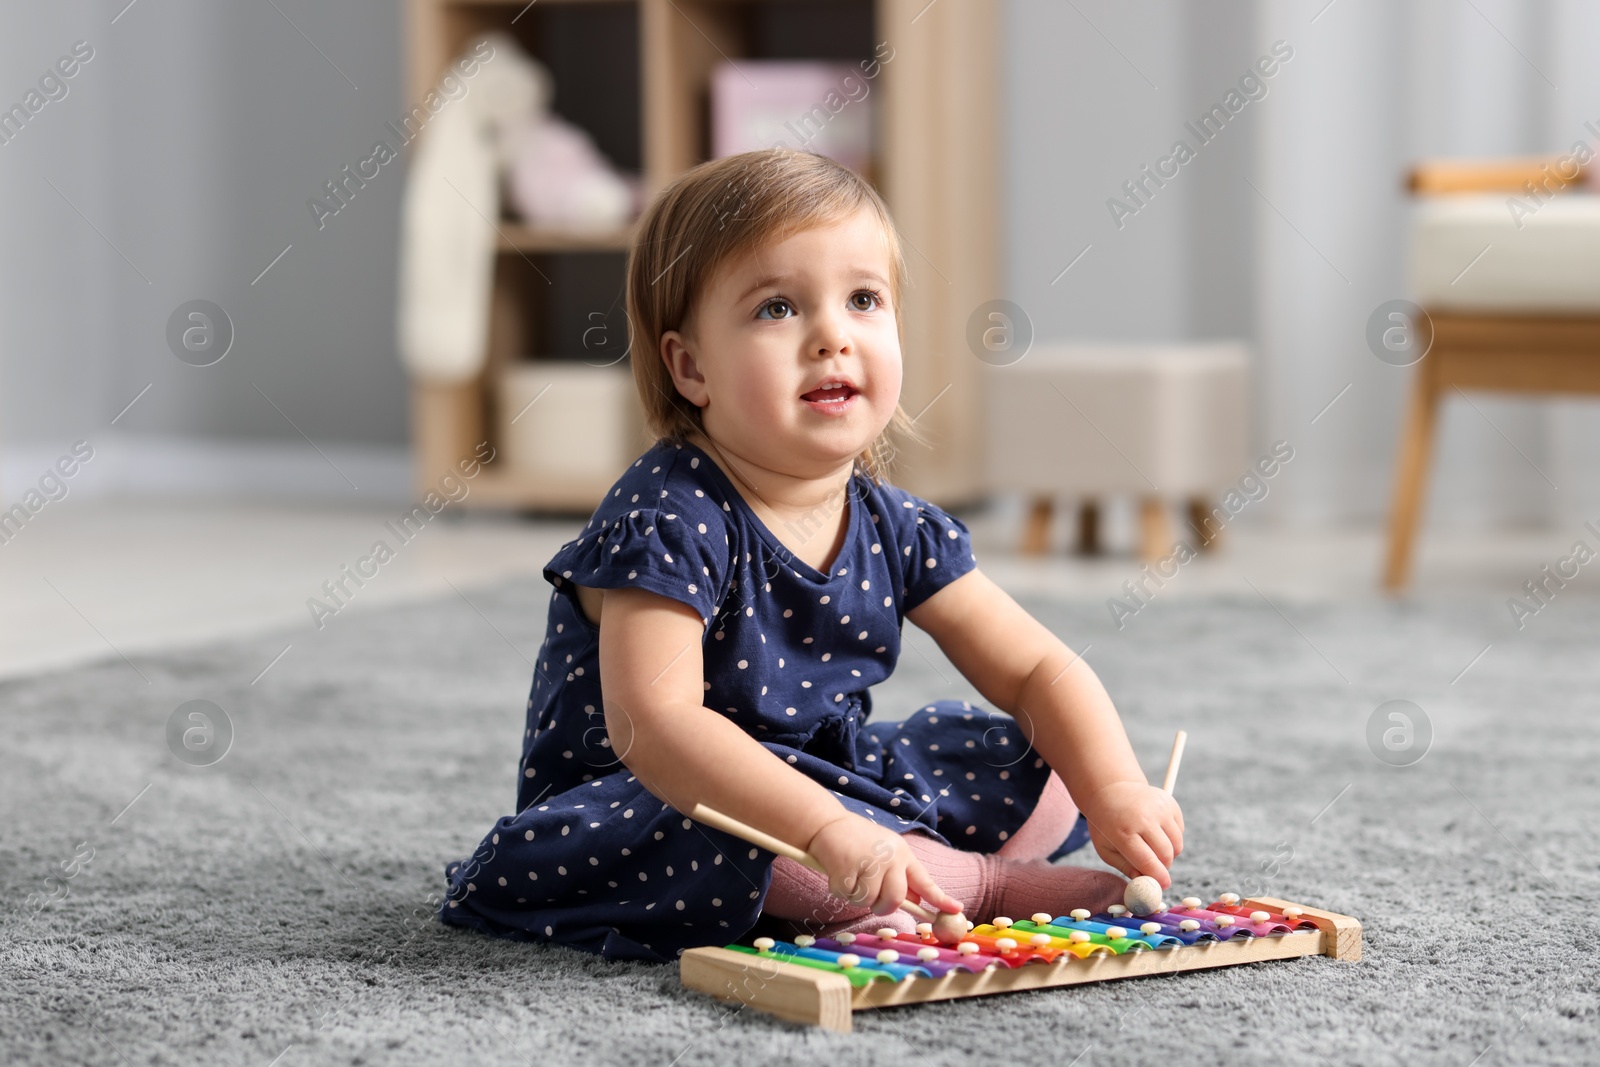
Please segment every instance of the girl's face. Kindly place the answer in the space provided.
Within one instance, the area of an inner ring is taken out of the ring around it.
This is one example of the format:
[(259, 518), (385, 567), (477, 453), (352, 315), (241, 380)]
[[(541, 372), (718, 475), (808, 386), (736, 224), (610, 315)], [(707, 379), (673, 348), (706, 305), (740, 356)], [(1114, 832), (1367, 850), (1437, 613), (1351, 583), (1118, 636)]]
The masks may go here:
[(763, 467), (801, 477), (821, 476), (850, 461), (882, 433), (898, 405), (902, 376), (901, 354), (890, 290), (891, 260), (885, 233), (875, 213), (864, 207), (848, 217), (800, 232), (723, 264), (700, 292), (684, 330), (664, 333), (660, 348), (680, 392), (701, 409), (705, 433), (718, 444)]

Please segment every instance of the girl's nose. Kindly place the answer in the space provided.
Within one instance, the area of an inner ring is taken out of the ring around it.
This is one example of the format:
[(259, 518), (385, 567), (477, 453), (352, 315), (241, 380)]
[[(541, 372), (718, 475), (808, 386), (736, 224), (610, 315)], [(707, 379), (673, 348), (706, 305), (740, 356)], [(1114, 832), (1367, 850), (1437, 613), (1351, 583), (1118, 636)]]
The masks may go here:
[(813, 339), (813, 352), (819, 356), (827, 356), (831, 354), (850, 354), (850, 339), (841, 317), (824, 315), (818, 321), (816, 335)]

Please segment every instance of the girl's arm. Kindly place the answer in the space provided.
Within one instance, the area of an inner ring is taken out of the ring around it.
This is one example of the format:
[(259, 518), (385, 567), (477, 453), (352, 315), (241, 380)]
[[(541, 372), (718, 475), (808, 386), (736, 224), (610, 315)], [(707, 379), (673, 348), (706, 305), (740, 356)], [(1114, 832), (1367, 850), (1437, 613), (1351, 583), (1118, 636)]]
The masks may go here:
[(605, 721), (614, 753), (648, 790), (685, 814), (701, 801), (787, 842), (804, 847), (824, 823), (849, 813), (832, 793), (773, 754), (723, 714), (705, 707), (702, 647), (704, 625), (699, 614), (689, 605), (639, 589), (607, 589), (601, 614), (599, 654)]
[(922, 902), (944, 911), (959, 912), (962, 905), (944, 893), (896, 833), (848, 810), (829, 790), (778, 757), (724, 715), (705, 706), (702, 648), (704, 624), (693, 607), (640, 589), (608, 589), (601, 610), (599, 654), (605, 721), (614, 753), (650, 792), (685, 814), (702, 802), (777, 838), (812, 852), (828, 870), (831, 891), (846, 901), (870, 904), (876, 915), (896, 909), (909, 887)]
[(982, 572), (976, 568), (947, 585), (906, 614), (909, 619), (932, 636), (949, 659), (992, 705), (1012, 715), (1035, 749), (1059, 775), (1080, 810), (1087, 816), (1101, 857), (1129, 874), (1151, 874), (1165, 887), (1171, 882), (1166, 868), (1182, 847), (1182, 813), (1171, 799), (1147, 783), (1108, 694), (1091, 668)]

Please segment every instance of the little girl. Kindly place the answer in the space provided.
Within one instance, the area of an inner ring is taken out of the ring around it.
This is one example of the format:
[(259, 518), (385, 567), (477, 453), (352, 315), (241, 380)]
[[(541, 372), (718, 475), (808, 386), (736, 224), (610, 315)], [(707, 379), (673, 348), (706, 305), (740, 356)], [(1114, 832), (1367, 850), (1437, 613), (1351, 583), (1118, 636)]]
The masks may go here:
[[(984, 922), (997, 915), (1103, 908), (1121, 898), (1122, 878), (1048, 862), (1090, 839), (1108, 865), (1170, 885), (1167, 867), (1182, 848), (1182, 814), (1171, 797), (1147, 784), (1108, 696), (1092, 670), (978, 569), (965, 524), (884, 480), (888, 429), (915, 434), (898, 402), (902, 377), (899, 308), (904, 269), (896, 231), (880, 196), (855, 173), (819, 155), (776, 149), (723, 158), (692, 169), (658, 196), (642, 219), (626, 270), (635, 382), (656, 443), (621, 474), (579, 536), (562, 547), (543, 571), (554, 588), (527, 709), (516, 814), (501, 817), (473, 857), (449, 864), (441, 920), (509, 938), (552, 940), (616, 959), (672, 960), (687, 947), (735, 943), (759, 925), (784, 935), (913, 927), (904, 898)], [(872, 687), (892, 674), (906, 617), (928, 633), (1000, 715), (964, 701), (936, 700), (900, 722), (869, 723)], [(814, 854), (826, 876), (685, 816), (700, 802)]]

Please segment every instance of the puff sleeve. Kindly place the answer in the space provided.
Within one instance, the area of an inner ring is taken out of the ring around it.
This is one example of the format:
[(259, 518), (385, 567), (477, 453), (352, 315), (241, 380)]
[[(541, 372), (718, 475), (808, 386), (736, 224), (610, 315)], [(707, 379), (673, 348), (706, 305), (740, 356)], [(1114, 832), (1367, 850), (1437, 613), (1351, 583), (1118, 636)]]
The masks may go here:
[(902, 578), (901, 613), (910, 612), (939, 590), (976, 567), (969, 529), (963, 522), (931, 503), (899, 489), (888, 495), (891, 528), (896, 531), (898, 555)]
[(543, 574), (559, 591), (575, 598), (574, 584), (603, 589), (639, 588), (685, 603), (696, 610), (707, 625), (716, 613), (729, 573), (731, 551), (726, 523), (715, 509), (705, 508), (703, 514), (687, 514), (655, 508), (639, 508), (618, 515), (562, 546), (545, 567)]

